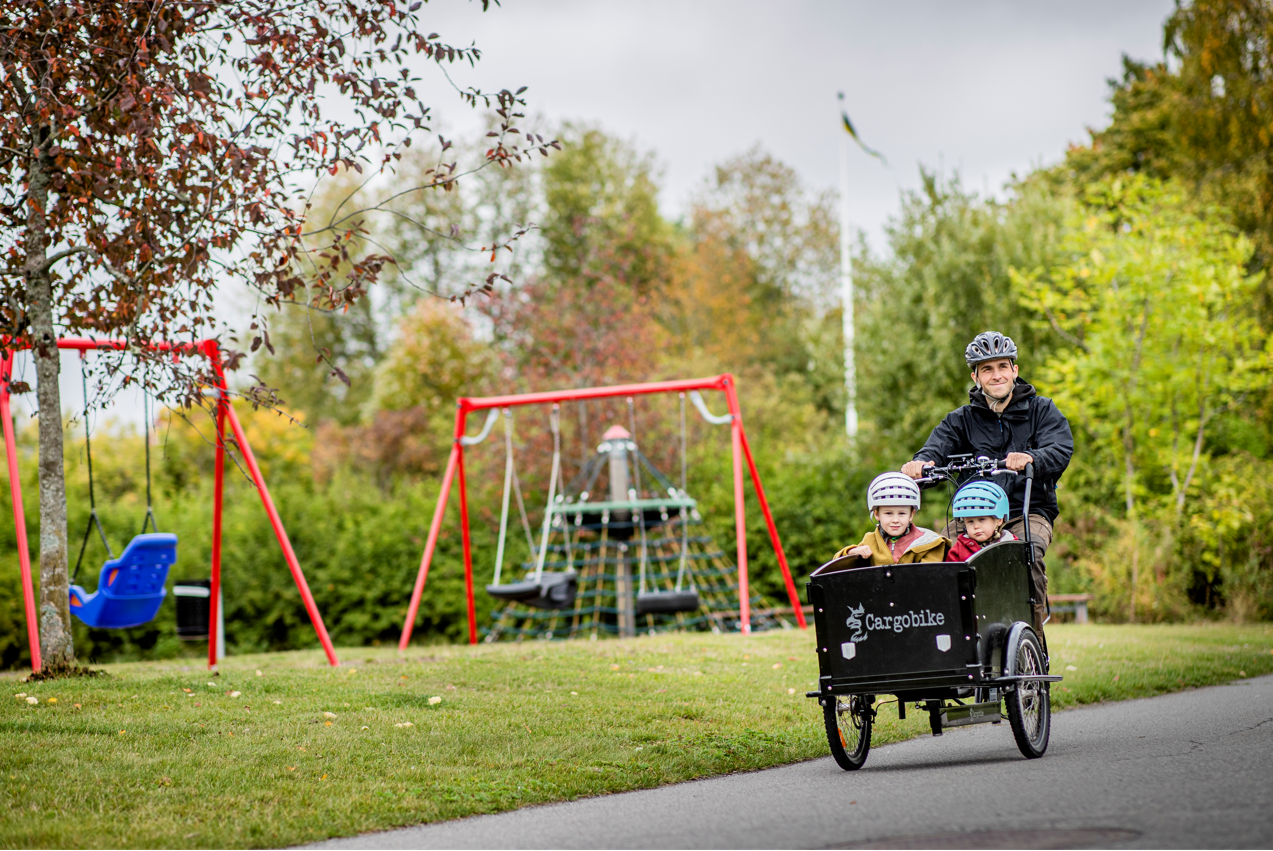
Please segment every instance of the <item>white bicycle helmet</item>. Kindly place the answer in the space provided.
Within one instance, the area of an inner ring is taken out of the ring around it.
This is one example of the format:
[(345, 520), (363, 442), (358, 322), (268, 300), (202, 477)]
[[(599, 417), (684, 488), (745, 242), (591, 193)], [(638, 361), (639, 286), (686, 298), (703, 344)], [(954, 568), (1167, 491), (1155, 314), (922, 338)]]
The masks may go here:
[(899, 472), (889, 472), (877, 476), (868, 487), (868, 511), (883, 506), (909, 506), (918, 510), (921, 504), (920, 490), (917, 484), (908, 476)]

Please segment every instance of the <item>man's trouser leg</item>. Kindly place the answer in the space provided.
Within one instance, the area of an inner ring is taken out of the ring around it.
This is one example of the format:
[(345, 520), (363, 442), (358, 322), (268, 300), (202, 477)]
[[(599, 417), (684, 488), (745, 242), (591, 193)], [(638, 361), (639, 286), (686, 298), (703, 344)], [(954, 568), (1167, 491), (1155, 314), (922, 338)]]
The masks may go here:
[[(1032, 592), (1035, 602), (1033, 609), (1033, 628), (1042, 639), (1043, 633), (1043, 623), (1047, 616), (1047, 593), (1048, 581), (1043, 558), (1052, 541), (1053, 529), (1051, 524), (1045, 516), (1031, 513), (1030, 518), (1030, 537), (1035, 550), (1031, 566)], [(1023, 518), (1017, 517), (1007, 523), (1006, 528), (1021, 540), (1025, 539)]]

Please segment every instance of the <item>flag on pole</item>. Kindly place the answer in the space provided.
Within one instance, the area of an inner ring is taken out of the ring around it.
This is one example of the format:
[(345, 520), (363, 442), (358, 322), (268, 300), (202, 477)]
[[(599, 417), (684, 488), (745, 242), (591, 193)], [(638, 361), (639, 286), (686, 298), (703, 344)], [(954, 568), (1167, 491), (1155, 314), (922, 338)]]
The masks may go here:
[[(841, 112), (842, 122), (845, 129), (848, 133), (864, 152), (878, 159), (882, 162), (887, 165), (887, 159), (883, 154), (867, 146), (863, 143), (843, 106), (842, 105)], [(838, 97), (843, 103), (844, 97), (843, 92), (839, 92)]]

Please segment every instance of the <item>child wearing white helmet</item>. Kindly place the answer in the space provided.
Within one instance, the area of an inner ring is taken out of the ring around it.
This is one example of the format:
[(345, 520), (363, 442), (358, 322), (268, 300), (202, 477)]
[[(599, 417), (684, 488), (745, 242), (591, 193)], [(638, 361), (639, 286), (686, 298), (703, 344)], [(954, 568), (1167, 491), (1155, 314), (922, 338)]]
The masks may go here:
[(889, 472), (876, 477), (868, 488), (868, 508), (877, 521), (877, 528), (867, 534), (859, 545), (843, 548), (835, 557), (856, 556), (872, 566), (944, 561), (948, 540), (932, 530), (916, 526), (912, 521), (920, 505), (920, 489), (910, 477), (898, 472)]

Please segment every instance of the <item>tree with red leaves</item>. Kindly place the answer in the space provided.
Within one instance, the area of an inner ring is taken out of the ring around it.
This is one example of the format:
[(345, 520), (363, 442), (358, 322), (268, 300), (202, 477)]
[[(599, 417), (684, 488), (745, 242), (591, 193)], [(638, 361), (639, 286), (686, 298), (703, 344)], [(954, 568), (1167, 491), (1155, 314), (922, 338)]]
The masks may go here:
[[(148, 390), (181, 407), (200, 405), (213, 378), (199, 361), (157, 357), (147, 347), (160, 340), (189, 341), (218, 335), (214, 313), (219, 292), (229, 281), (245, 282), (266, 306), (302, 299), (325, 309), (342, 309), (362, 298), (391, 258), (382, 254), (352, 256), (348, 245), (360, 235), (360, 210), (351, 209), (320, 228), (307, 228), (304, 185), (341, 169), (391, 171), (402, 149), (431, 128), (432, 112), (417, 96), (413, 65), (477, 62), (478, 48), (450, 46), (421, 27), (420, 2), (309, 0), (7, 0), (0, 9), (0, 329), (4, 349), (31, 348), (35, 356), (40, 438), (40, 627), (42, 654), (50, 669), (74, 664), (68, 604), (66, 512), (57, 336), (79, 334), (123, 337), (129, 356), (108, 366), (124, 384), (144, 378)], [(523, 90), (489, 93), (456, 87), (465, 104), (492, 109), (500, 117), (483, 165), (506, 166), (556, 145), (515, 128)], [(461, 176), (447, 158), (449, 143), (440, 138), (438, 164), (425, 175), (425, 187), (446, 190)], [(251, 348), (271, 347), (264, 317), (255, 317)], [(228, 367), (235, 368), (244, 356), (226, 346)], [(489, 289), (494, 275), (469, 290)]]

